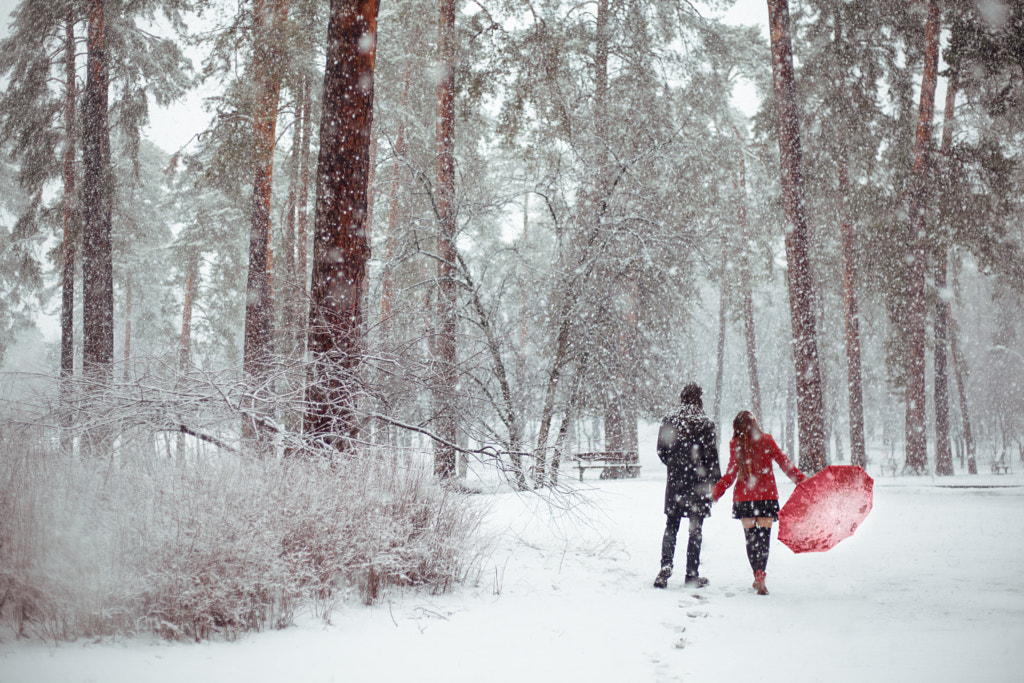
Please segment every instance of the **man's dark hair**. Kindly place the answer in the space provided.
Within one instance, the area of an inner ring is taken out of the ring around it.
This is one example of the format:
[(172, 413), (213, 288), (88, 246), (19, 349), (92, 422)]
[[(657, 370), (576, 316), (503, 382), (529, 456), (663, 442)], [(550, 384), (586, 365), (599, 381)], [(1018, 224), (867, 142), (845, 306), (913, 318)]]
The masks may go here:
[(681, 402), (684, 404), (694, 405), (702, 408), (702, 388), (696, 382), (691, 382), (684, 387), (680, 395)]

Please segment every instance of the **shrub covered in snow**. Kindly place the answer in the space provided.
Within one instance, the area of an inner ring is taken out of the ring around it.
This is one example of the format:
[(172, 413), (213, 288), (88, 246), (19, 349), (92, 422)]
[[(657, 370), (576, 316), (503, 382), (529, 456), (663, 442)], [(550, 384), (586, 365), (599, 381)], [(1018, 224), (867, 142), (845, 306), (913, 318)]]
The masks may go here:
[(15, 633), (58, 639), (152, 631), (170, 638), (232, 637), (241, 632), (288, 625), (298, 609), (311, 609), (326, 619), (337, 602), (357, 598), (369, 604), (391, 586), (409, 586), (440, 592), (466, 576), (478, 558), (475, 534), (481, 512), (466, 496), (440, 487), (425, 466), (389, 457), (354, 457), (343, 461), (323, 459), (254, 460), (235, 454), (177, 460), (124, 453), (105, 460), (73, 457), (39, 441), (32, 443), (20, 438), (0, 451), (0, 614)]

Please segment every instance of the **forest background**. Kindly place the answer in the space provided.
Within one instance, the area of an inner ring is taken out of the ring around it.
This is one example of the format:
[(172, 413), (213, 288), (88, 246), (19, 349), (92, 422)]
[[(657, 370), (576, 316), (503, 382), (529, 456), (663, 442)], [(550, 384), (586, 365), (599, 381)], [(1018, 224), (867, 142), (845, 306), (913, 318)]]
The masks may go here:
[[(559, 485), (559, 469), (582, 451), (637, 452), (638, 426), (673, 409), (684, 381), (699, 381), (716, 424), (749, 407), (809, 472), (829, 462), (868, 463), (868, 453), (903, 474), (972, 472), (1024, 457), (1024, 261), (1019, 182), (1024, 2), (811, 0), (790, 5), (795, 116), (787, 120), (780, 89), (778, 37), (728, 2), (693, 4), (671, 0), (382, 2), (376, 42), (361, 44), (350, 59), (377, 58), (356, 85), (367, 108), (340, 119), (344, 98), (323, 90), (329, 7), (322, 2), (93, 2), (23, 2), (0, 50), (0, 176), (0, 349), (5, 355), (6, 439), (54, 454), (99, 455), (99, 462), (219, 462), (226, 454), (291, 455), (317, 449), (378, 456), (393, 467), (427, 461), (441, 479), (474, 477), (522, 489)], [(86, 10), (106, 4), (110, 102), (88, 99)], [(371, 600), (379, 582), (449, 580), (458, 572), (416, 577), (363, 559), (352, 579)], [(156, 111), (183, 99), (203, 102), (202, 125), (185, 138), (197, 113), (160, 119)], [(322, 213), (316, 193), (341, 176), (337, 221)], [(105, 262), (88, 238), (93, 220), (108, 228)], [(365, 143), (365, 155), (328, 152)], [(317, 299), (332, 282), (349, 290)]]

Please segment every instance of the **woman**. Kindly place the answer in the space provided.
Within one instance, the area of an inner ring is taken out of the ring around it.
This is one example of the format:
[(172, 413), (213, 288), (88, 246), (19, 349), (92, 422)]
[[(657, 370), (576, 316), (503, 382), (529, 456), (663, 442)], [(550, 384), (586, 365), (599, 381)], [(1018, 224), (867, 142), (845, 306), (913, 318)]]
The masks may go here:
[(760, 596), (769, 594), (765, 584), (772, 525), (779, 515), (778, 493), (772, 466), (773, 459), (794, 482), (801, 483), (806, 477), (786, 456), (775, 442), (772, 436), (761, 431), (754, 415), (748, 411), (741, 411), (733, 421), (734, 434), (730, 444), (730, 457), (726, 474), (712, 487), (712, 498), (716, 502), (735, 481), (736, 485), (733, 500), (733, 517), (741, 520), (745, 535), (747, 555), (754, 574), (753, 588)]

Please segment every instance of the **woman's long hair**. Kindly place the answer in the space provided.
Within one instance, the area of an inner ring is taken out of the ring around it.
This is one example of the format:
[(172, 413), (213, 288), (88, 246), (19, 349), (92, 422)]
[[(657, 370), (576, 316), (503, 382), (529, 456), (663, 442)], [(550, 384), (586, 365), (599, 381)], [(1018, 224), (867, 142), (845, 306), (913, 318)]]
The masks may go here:
[(738, 472), (741, 477), (745, 478), (749, 477), (753, 468), (753, 459), (754, 455), (753, 442), (760, 438), (761, 432), (755, 416), (749, 411), (744, 410), (737, 414), (733, 422), (734, 433), (733, 438), (737, 448), (736, 456)]

